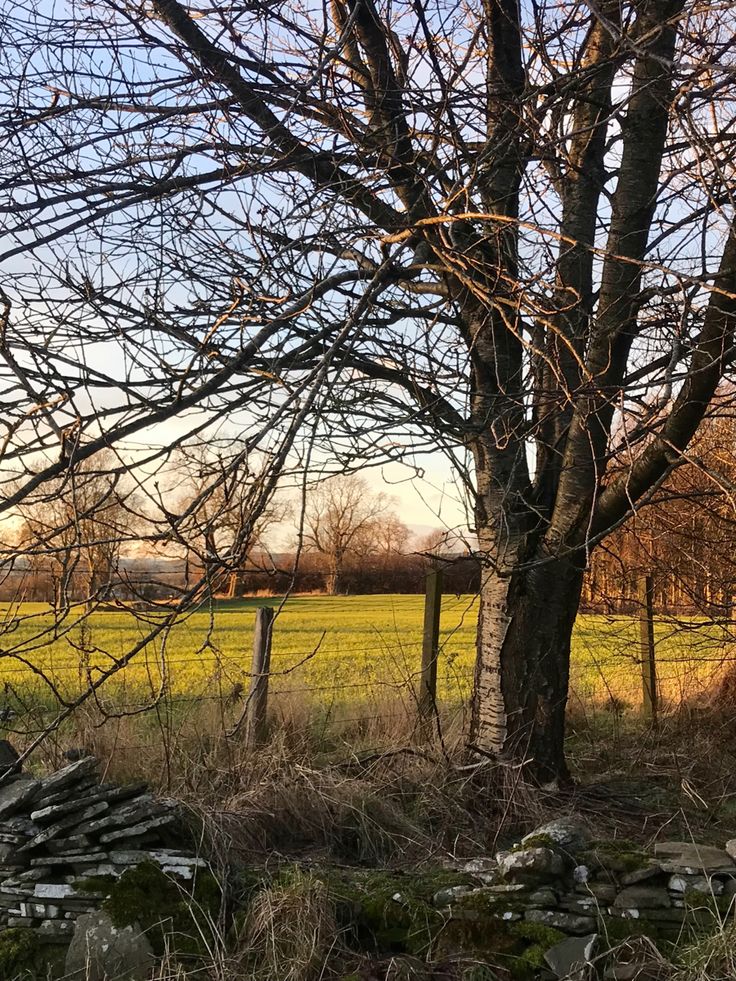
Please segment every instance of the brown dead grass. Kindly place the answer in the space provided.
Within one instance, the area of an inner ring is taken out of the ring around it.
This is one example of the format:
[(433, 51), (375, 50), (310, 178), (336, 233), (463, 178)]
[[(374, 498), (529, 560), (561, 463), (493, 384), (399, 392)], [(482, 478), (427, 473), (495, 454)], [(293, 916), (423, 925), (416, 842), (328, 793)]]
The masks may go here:
[(573, 794), (547, 795), (526, 786), (518, 769), (469, 760), (466, 749), (467, 718), (462, 705), (442, 706), (428, 741), (417, 727), (416, 708), (399, 696), (342, 710), (339, 718), (296, 696), (276, 700), (269, 742), (253, 750), (231, 729), (243, 706), (212, 698), (185, 705), (165, 700), (145, 714), (106, 720), (90, 702), (68, 726), (45, 744), (36, 761), (51, 768), (64, 764), (64, 751), (74, 747), (97, 756), (107, 777), (119, 781), (147, 778), (158, 791), (180, 798), (199, 814), (222, 847), (244, 855), (321, 853), (336, 860), (375, 865), (413, 863), (443, 855), (485, 854), (561, 811), (576, 810), (602, 835), (619, 834), (646, 841), (663, 834), (697, 835), (703, 840), (721, 841), (736, 828), (736, 708), (719, 687), (707, 702), (686, 703), (663, 717), (655, 730), (637, 715), (577, 706), (570, 714), (568, 755), (579, 787)]
[(288, 883), (276, 883), (260, 891), (251, 903), (236, 942), (236, 952), (232, 957), (242, 972), (242, 979), (278, 978), (282, 981), (316, 981), (324, 971), (324, 966), (339, 943), (339, 932), (333, 906), (324, 883), (310, 874), (295, 874)]
[[(315, 718), (309, 706), (295, 697), (281, 703), (267, 744), (251, 750), (240, 736), (227, 736), (240, 707), (208, 699), (186, 708), (164, 702), (147, 714), (104, 721), (93, 706), (78, 714), (72, 725), (46, 744), (39, 762), (52, 767), (64, 763), (63, 752), (74, 746), (97, 755), (109, 780), (149, 779), (158, 790), (181, 798), (199, 817), (210, 848), (228, 860), (263, 863), (275, 855), (381, 867), (436, 863), (448, 856), (486, 855), (562, 811), (579, 811), (599, 836), (618, 835), (649, 842), (658, 837), (685, 837), (722, 844), (736, 829), (736, 705), (719, 690), (707, 702), (687, 703), (663, 717), (656, 729), (634, 714), (576, 709), (570, 716), (569, 756), (579, 783), (576, 792), (562, 796), (544, 794), (523, 784), (519, 769), (469, 761), (465, 748), (465, 719), (461, 708), (443, 708), (430, 740), (421, 740), (414, 710), (399, 700), (382, 702), (380, 712), (356, 713), (336, 726), (325, 714)], [(270, 977), (293, 981), (318, 981), (339, 944), (333, 913), (317, 878), (305, 874), (301, 881), (275, 882), (261, 893), (233, 943), (232, 935), (220, 937), (202, 981), (243, 981)], [(676, 964), (658, 963), (659, 976), (678, 981), (721, 981), (736, 977), (733, 929), (725, 927), (716, 935), (678, 954)], [(163, 966), (160, 979), (185, 981), (178, 968)]]

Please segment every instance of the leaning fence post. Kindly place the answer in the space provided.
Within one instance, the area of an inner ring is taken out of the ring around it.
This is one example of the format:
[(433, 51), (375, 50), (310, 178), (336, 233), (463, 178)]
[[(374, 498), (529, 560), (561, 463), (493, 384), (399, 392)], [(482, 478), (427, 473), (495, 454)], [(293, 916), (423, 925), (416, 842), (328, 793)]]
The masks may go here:
[(433, 565), (428, 572), (426, 578), (421, 670), (419, 697), (419, 711), (422, 728), (425, 735), (429, 735), (429, 723), (436, 710), (437, 678), (437, 662), (439, 654), (439, 633), (442, 591), (442, 570), (437, 565)]
[(265, 740), (267, 725), (267, 709), (270, 663), (272, 630), (274, 611), (272, 607), (261, 607), (256, 610), (250, 689), (248, 700), (247, 725), (246, 733), (248, 745), (257, 745)]
[(640, 640), (643, 690), (643, 711), (656, 725), (658, 706), (655, 653), (653, 598), (653, 580), (651, 574), (640, 577), (638, 585), (640, 612)]

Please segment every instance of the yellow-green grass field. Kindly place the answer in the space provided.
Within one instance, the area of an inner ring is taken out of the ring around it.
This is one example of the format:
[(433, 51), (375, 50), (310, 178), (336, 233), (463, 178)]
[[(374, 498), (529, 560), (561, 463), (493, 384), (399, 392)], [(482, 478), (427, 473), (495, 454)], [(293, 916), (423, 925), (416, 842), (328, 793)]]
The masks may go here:
[[(397, 695), (411, 703), (420, 657), (423, 598), (414, 594), (337, 597), (311, 596), (290, 598), (279, 613), (274, 626), (271, 690), (276, 697), (291, 695), (323, 706), (372, 701), (377, 705)], [(104, 687), (103, 701), (131, 708), (144, 703), (163, 686), (172, 699), (223, 698), (236, 703), (248, 685), (255, 606), (267, 604), (278, 607), (278, 598), (222, 602), (189, 615), (151, 643)], [(76, 613), (55, 628), (50, 609), (42, 604), (5, 605), (0, 647), (0, 680), (11, 695), (47, 697), (50, 693), (40, 671), (68, 698), (144, 638), (157, 617), (125, 611), (99, 611), (90, 615), (83, 629)], [(571, 702), (636, 707), (641, 701), (638, 630), (636, 618), (580, 615), (574, 633), (571, 679)], [(673, 703), (699, 694), (715, 681), (734, 653), (721, 629), (692, 622), (676, 625), (660, 619), (656, 626), (660, 694)], [(442, 609), (438, 696), (441, 701), (457, 701), (467, 696), (471, 685), (477, 605), (473, 597), (445, 596)]]

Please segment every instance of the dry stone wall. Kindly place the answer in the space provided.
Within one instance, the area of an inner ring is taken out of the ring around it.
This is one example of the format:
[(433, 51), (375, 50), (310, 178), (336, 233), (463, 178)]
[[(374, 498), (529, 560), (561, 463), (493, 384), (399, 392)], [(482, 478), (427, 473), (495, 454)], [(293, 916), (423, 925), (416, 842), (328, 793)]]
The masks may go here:
[[(176, 802), (156, 799), (141, 785), (122, 787), (100, 782), (94, 757), (85, 757), (42, 779), (23, 772), (5, 777), (0, 789), (0, 928), (28, 928), (40, 939), (57, 943), (72, 939), (78, 918), (97, 912), (106, 898), (105, 882), (112, 882), (142, 863), (152, 863), (179, 881), (192, 880), (198, 869), (207, 867), (205, 861), (180, 846), (180, 815)], [(97, 891), (88, 887), (95, 882), (99, 884)]]
[[(344, 869), (327, 881), (341, 909), (361, 909), (373, 951), (396, 950), (429, 958), (467, 953), (470, 942), (490, 961), (501, 950), (526, 966), (527, 973), (514, 975), (539, 981), (600, 975), (619, 981), (633, 977), (631, 965), (608, 959), (607, 952), (626, 937), (647, 936), (659, 944), (676, 942), (715, 927), (733, 912), (736, 901), (736, 838), (721, 848), (684, 841), (661, 841), (648, 851), (625, 841), (596, 841), (582, 822), (571, 816), (541, 826), (510, 849), (441, 869), (442, 889), (433, 878), (431, 888), (410, 895), (410, 875), (388, 888), (385, 873), (379, 874), (374, 895), (359, 876), (350, 887)], [(196, 893), (210, 877), (214, 913), (220, 908), (222, 889), (203, 858), (193, 853), (182, 837), (182, 816), (175, 801), (155, 799), (143, 785), (120, 787), (100, 781), (95, 759), (87, 756), (46, 777), (7, 771), (0, 784), (0, 969), (3, 931), (16, 930), (31, 938), (33, 949), (61, 948), (63, 975), (100, 981), (113, 973), (141, 980), (150, 976), (165, 920), (179, 939), (186, 933), (175, 911), (202, 908), (202, 896)], [(139, 892), (149, 893), (151, 869), (160, 878), (155, 887), (173, 891), (173, 908), (167, 920), (155, 898), (150, 919), (135, 912), (118, 922), (115, 904), (127, 881), (137, 878)]]
[[(550, 977), (567, 977), (576, 963), (580, 968), (626, 937), (647, 936), (656, 942), (675, 943), (692, 938), (695, 933), (712, 929), (729, 916), (733, 917), (736, 900), (736, 838), (720, 848), (683, 841), (662, 841), (648, 852), (628, 842), (594, 841), (583, 824), (572, 818), (558, 820), (537, 829), (510, 849), (454, 867), (471, 875), (475, 883), (440, 890), (434, 897), (434, 906), (443, 912), (449, 922), (482, 922), (488, 918), (510, 924), (534, 924), (565, 936), (544, 952), (544, 963)], [(614, 964), (609, 969), (609, 978), (625, 977)]]

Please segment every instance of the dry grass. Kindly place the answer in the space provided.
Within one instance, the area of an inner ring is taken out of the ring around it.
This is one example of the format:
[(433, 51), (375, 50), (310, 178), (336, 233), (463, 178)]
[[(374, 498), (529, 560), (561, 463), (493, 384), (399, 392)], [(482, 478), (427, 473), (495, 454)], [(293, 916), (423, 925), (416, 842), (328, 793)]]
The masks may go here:
[(108, 779), (123, 781), (145, 778), (159, 791), (182, 799), (202, 815), (223, 847), (243, 854), (322, 852), (339, 860), (370, 864), (414, 862), (441, 854), (473, 855), (486, 852), (562, 809), (581, 809), (598, 831), (651, 839), (663, 828), (671, 838), (677, 829), (719, 840), (736, 825), (736, 711), (714, 698), (711, 708), (685, 706), (663, 718), (656, 731), (635, 714), (571, 710), (569, 756), (580, 788), (571, 798), (544, 795), (525, 786), (518, 769), (471, 763), (465, 753), (467, 720), (460, 706), (443, 706), (431, 741), (422, 741), (416, 725), (416, 709), (399, 698), (370, 707), (356, 705), (350, 724), (332, 725), (325, 714), (310, 715), (309, 704), (294, 697), (279, 705), (268, 744), (251, 751), (240, 736), (228, 737), (236, 710), (211, 698), (182, 710), (177, 704), (163, 701), (148, 714), (105, 721), (91, 702), (37, 754), (36, 763), (47, 768), (64, 764), (64, 751), (77, 746), (97, 756)]
[[(243, 754), (242, 762), (222, 778), (229, 791), (214, 807), (204, 806), (205, 819), (214, 837), (246, 861), (276, 853), (308, 855), (345, 863), (375, 866), (411, 865), (447, 854), (470, 855), (492, 851), (500, 834), (509, 835), (522, 819), (531, 823), (547, 813), (527, 790), (503, 786), (508, 771), (501, 768), (464, 771), (460, 754), (448, 761), (443, 755), (400, 753), (377, 757), (363, 767), (354, 760), (326, 762), (318, 767), (308, 755), (299, 755), (284, 740), (277, 740), (256, 754)], [(201, 810), (201, 802), (191, 802)]]
[[(98, 757), (109, 780), (148, 779), (157, 789), (184, 800), (201, 818), (209, 846), (225, 860), (253, 864), (289, 857), (354, 865), (410, 867), (454, 857), (485, 855), (563, 810), (580, 811), (599, 836), (617, 834), (647, 842), (662, 836), (723, 843), (736, 828), (736, 710), (730, 694), (736, 686), (722, 685), (696, 704), (685, 702), (653, 728), (636, 715), (577, 706), (570, 712), (570, 755), (580, 786), (572, 796), (545, 795), (524, 785), (518, 769), (469, 762), (465, 748), (466, 718), (461, 706), (441, 706), (439, 723), (430, 741), (421, 741), (414, 707), (398, 697), (355, 707), (351, 721), (336, 725), (325, 711), (315, 716), (309, 703), (296, 697), (277, 701), (270, 740), (254, 751), (239, 736), (227, 737), (238, 707), (209, 698), (182, 711), (176, 702), (163, 701), (147, 715), (105, 720), (91, 703), (45, 746), (37, 761), (44, 766), (59, 766), (70, 747), (82, 747)], [(259, 895), (235, 940), (222, 924), (215, 933), (207, 965), (186, 977), (186, 981), (314, 981), (329, 976), (339, 938), (327, 893), (317, 877), (305, 874), (285, 882), (278, 878)], [(675, 964), (656, 960), (657, 976), (675, 981), (723, 981), (736, 977), (736, 932), (725, 925), (714, 937), (681, 951)], [(173, 958), (162, 965), (157, 981), (185, 981)]]
[[(715, 698), (709, 708), (686, 705), (664, 718), (656, 731), (636, 717), (600, 712), (572, 712), (570, 752), (581, 787), (566, 798), (542, 794), (524, 785), (516, 768), (468, 764), (461, 711), (442, 710), (441, 737), (420, 743), (412, 708), (384, 702), (380, 718), (360, 715), (336, 734), (295, 698), (266, 745), (251, 751), (239, 737), (227, 738), (228, 708), (208, 699), (183, 715), (164, 702), (149, 716), (116, 719), (104, 723), (91, 707), (44, 749), (44, 764), (59, 765), (69, 746), (82, 746), (99, 757), (111, 780), (147, 777), (160, 789), (185, 801), (200, 817), (210, 846), (225, 859), (251, 864), (298, 855), (304, 868), (310, 860), (374, 866), (414, 867), (446, 858), (487, 854), (562, 810), (579, 810), (599, 835), (619, 834), (647, 841), (662, 835), (723, 843), (736, 825), (736, 715), (729, 701)], [(329, 977), (341, 943), (333, 909), (319, 877), (304, 873), (283, 881), (278, 877), (258, 895), (235, 937), (221, 925), (214, 935), (206, 965), (186, 976), (186, 981), (316, 981)], [(723, 981), (736, 977), (736, 932), (725, 925), (715, 936), (683, 950), (674, 964), (655, 957), (657, 977), (680, 981)], [(162, 965), (156, 981), (185, 981), (173, 958)]]
[(275, 883), (259, 892), (250, 904), (244, 924), (238, 933), (233, 960), (241, 971), (240, 977), (257, 981), (268, 978), (284, 981), (314, 981), (322, 974), (325, 965), (339, 943), (339, 932), (333, 906), (324, 883), (309, 874), (293, 873), (288, 882)]
[(420, 741), (414, 707), (384, 700), (379, 717), (356, 710), (352, 723), (333, 729), (321, 718), (310, 717), (304, 704), (293, 697), (289, 713), (276, 720), (268, 743), (252, 751), (239, 736), (228, 738), (231, 719), (227, 708), (210, 699), (193, 706), (184, 715), (165, 703), (149, 714), (103, 721), (92, 704), (76, 715), (71, 725), (48, 742), (33, 761), (46, 768), (64, 765), (64, 752), (75, 746), (98, 757), (104, 777), (117, 781), (148, 779), (160, 792), (180, 798), (200, 814), (223, 848), (248, 856), (281, 853), (321, 852), (342, 861), (373, 865), (410, 863), (442, 853), (473, 854), (492, 849), (497, 839), (548, 814), (549, 806), (520, 783), (518, 771), (487, 765), (467, 765), (462, 713), (455, 708), (444, 710), (430, 742)]
[(712, 935), (680, 951), (678, 959), (680, 963), (672, 969), (668, 981), (732, 981), (736, 976), (736, 926), (732, 924), (721, 928)]

